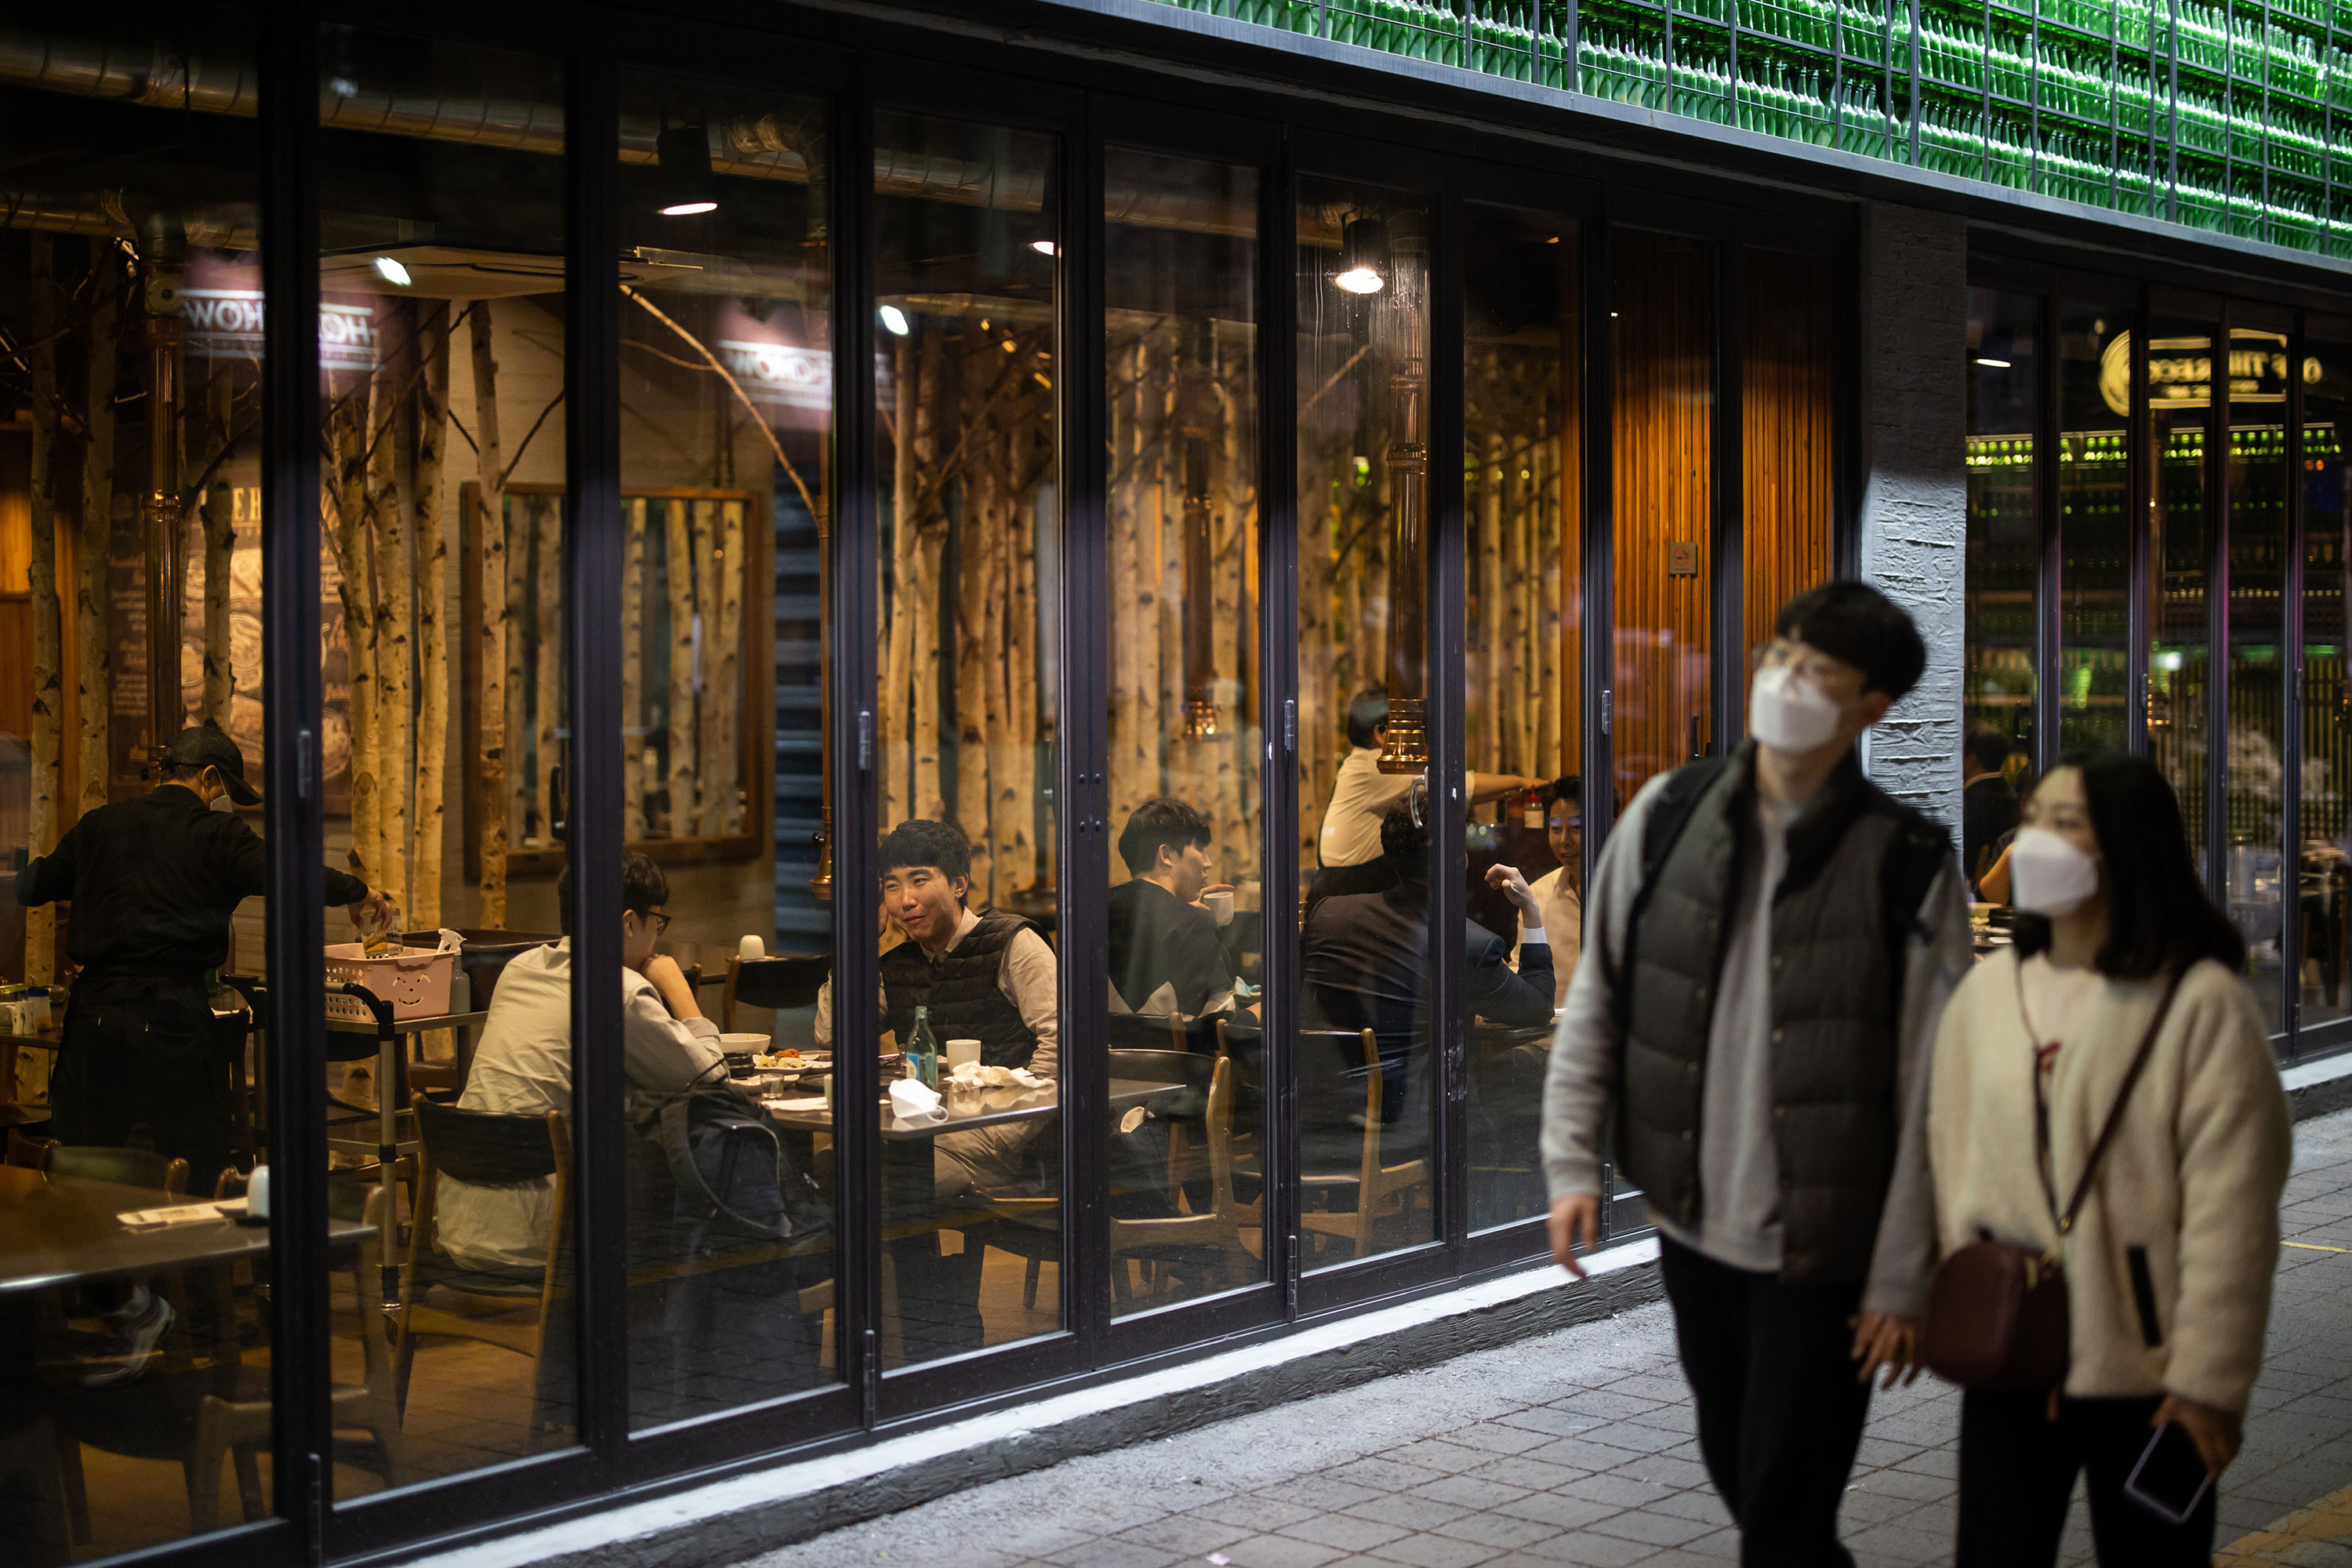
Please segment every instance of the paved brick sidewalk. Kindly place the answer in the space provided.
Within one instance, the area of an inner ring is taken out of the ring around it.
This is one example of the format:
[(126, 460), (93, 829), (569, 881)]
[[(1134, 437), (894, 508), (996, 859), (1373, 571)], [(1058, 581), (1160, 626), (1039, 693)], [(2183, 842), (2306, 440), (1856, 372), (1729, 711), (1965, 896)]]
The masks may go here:
[[(1580, 1564), (1718, 1567), (1737, 1558), (1737, 1539), (1696, 1459), (1687, 1394), (1673, 1355), (1669, 1314), (1660, 1304), (1591, 1325), (991, 1485), (767, 1555), (756, 1568), (829, 1568), (875, 1561), (952, 1563), (958, 1568), (1159, 1568), (1176, 1563), (1227, 1562), (1238, 1568), (1400, 1568)], [(2352, 1566), (2352, 1253), (2321, 1249), (2352, 1247), (2352, 1112), (2301, 1124), (2284, 1222), (2291, 1247), (2282, 1261), (2267, 1368), (2250, 1418), (2248, 1448), (2223, 1487), (2220, 1563)], [(1844, 1509), (1845, 1539), (1865, 1568), (1900, 1568), (1949, 1560), (1955, 1487), (1957, 1395), (1927, 1381), (1878, 1398)], [(2087, 1526), (2079, 1500), (2064, 1560), (2089, 1562)]]

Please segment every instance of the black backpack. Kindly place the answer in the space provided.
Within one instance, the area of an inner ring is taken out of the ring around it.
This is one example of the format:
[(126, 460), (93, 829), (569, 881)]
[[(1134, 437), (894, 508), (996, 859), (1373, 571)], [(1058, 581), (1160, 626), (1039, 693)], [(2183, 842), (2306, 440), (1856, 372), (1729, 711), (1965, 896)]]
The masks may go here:
[(674, 1180), (679, 1211), (702, 1226), (712, 1238), (803, 1243), (831, 1231), (832, 1215), (814, 1180), (800, 1169), (771, 1124), (726, 1087), (710, 1084), (693, 1086), (661, 1103), (656, 1132)]

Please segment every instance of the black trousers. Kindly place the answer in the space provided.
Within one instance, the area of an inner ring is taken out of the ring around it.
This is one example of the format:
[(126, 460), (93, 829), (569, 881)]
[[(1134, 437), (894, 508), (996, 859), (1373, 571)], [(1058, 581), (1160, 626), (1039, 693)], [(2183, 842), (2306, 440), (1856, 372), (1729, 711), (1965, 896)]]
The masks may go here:
[(138, 983), (109, 982), (72, 994), (50, 1088), (53, 1135), (67, 1145), (128, 1146), (143, 1125), (147, 1142), (163, 1155), (189, 1162), (188, 1194), (208, 1199), (219, 1171), (230, 1162), (232, 1120), (229, 1068), (212, 1037), (209, 1002), (198, 984), (160, 981)]
[(1838, 1541), (1837, 1514), (1864, 1425), (1870, 1391), (1856, 1376), (1849, 1321), (1859, 1309), (1861, 1285), (1789, 1285), (1776, 1276), (1732, 1269), (1662, 1237), (1660, 1267), (1675, 1317), (1680, 1356), (1696, 1399), (1701, 1454), (1713, 1481), (1740, 1531), (1742, 1568), (1852, 1568), (1853, 1560)]
[(2046, 1393), (1970, 1394), (1964, 1397), (1961, 1427), (1958, 1563), (1962, 1568), (2029, 1568), (2055, 1563), (2075, 1479), (2084, 1470), (2097, 1560), (2106, 1568), (2157, 1568), (2210, 1563), (2216, 1532), (2215, 1489), (2210, 1489), (2187, 1522), (2172, 1526), (2123, 1495), (2122, 1487), (2155, 1433), (2149, 1422), (2160, 1402), (2158, 1398), (2061, 1399), (2057, 1421), (2048, 1419)]

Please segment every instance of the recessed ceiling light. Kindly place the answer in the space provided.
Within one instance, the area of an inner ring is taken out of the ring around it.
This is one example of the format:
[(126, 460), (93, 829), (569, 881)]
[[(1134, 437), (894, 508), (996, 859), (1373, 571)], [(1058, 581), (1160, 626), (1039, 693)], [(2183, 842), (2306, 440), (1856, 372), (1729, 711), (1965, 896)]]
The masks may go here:
[(1989, 368), (2006, 369), (2013, 367), (2011, 362), (1996, 358), (1979, 356), (1973, 362), (1978, 365)]
[(396, 287), (409, 287), (412, 283), (412, 278), (406, 268), (395, 258), (387, 256), (376, 258), (373, 268), (380, 278)]
[(696, 216), (717, 211), (718, 205), (714, 200), (681, 202), (659, 208), (659, 216)]
[(1047, 239), (1041, 239), (1031, 242), (1031, 248), (1040, 254), (1051, 257), (1057, 254), (1057, 247), (1054, 241)]

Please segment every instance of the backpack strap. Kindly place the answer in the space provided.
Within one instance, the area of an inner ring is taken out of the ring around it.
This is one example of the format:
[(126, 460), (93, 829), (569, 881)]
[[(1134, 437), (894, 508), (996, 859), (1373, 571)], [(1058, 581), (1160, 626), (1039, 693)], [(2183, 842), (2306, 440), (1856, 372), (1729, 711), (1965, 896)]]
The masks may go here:
[(1631, 973), (1638, 931), (1657, 877), (1704, 795), (1738, 760), (1732, 756), (1710, 757), (1691, 761), (1670, 774), (1648, 810), (1643, 831), (1641, 877), (1626, 921), (1622, 963), (1612, 966), (1612, 1017), (1622, 1041), (1630, 1024), (1631, 993), (1623, 979)]

